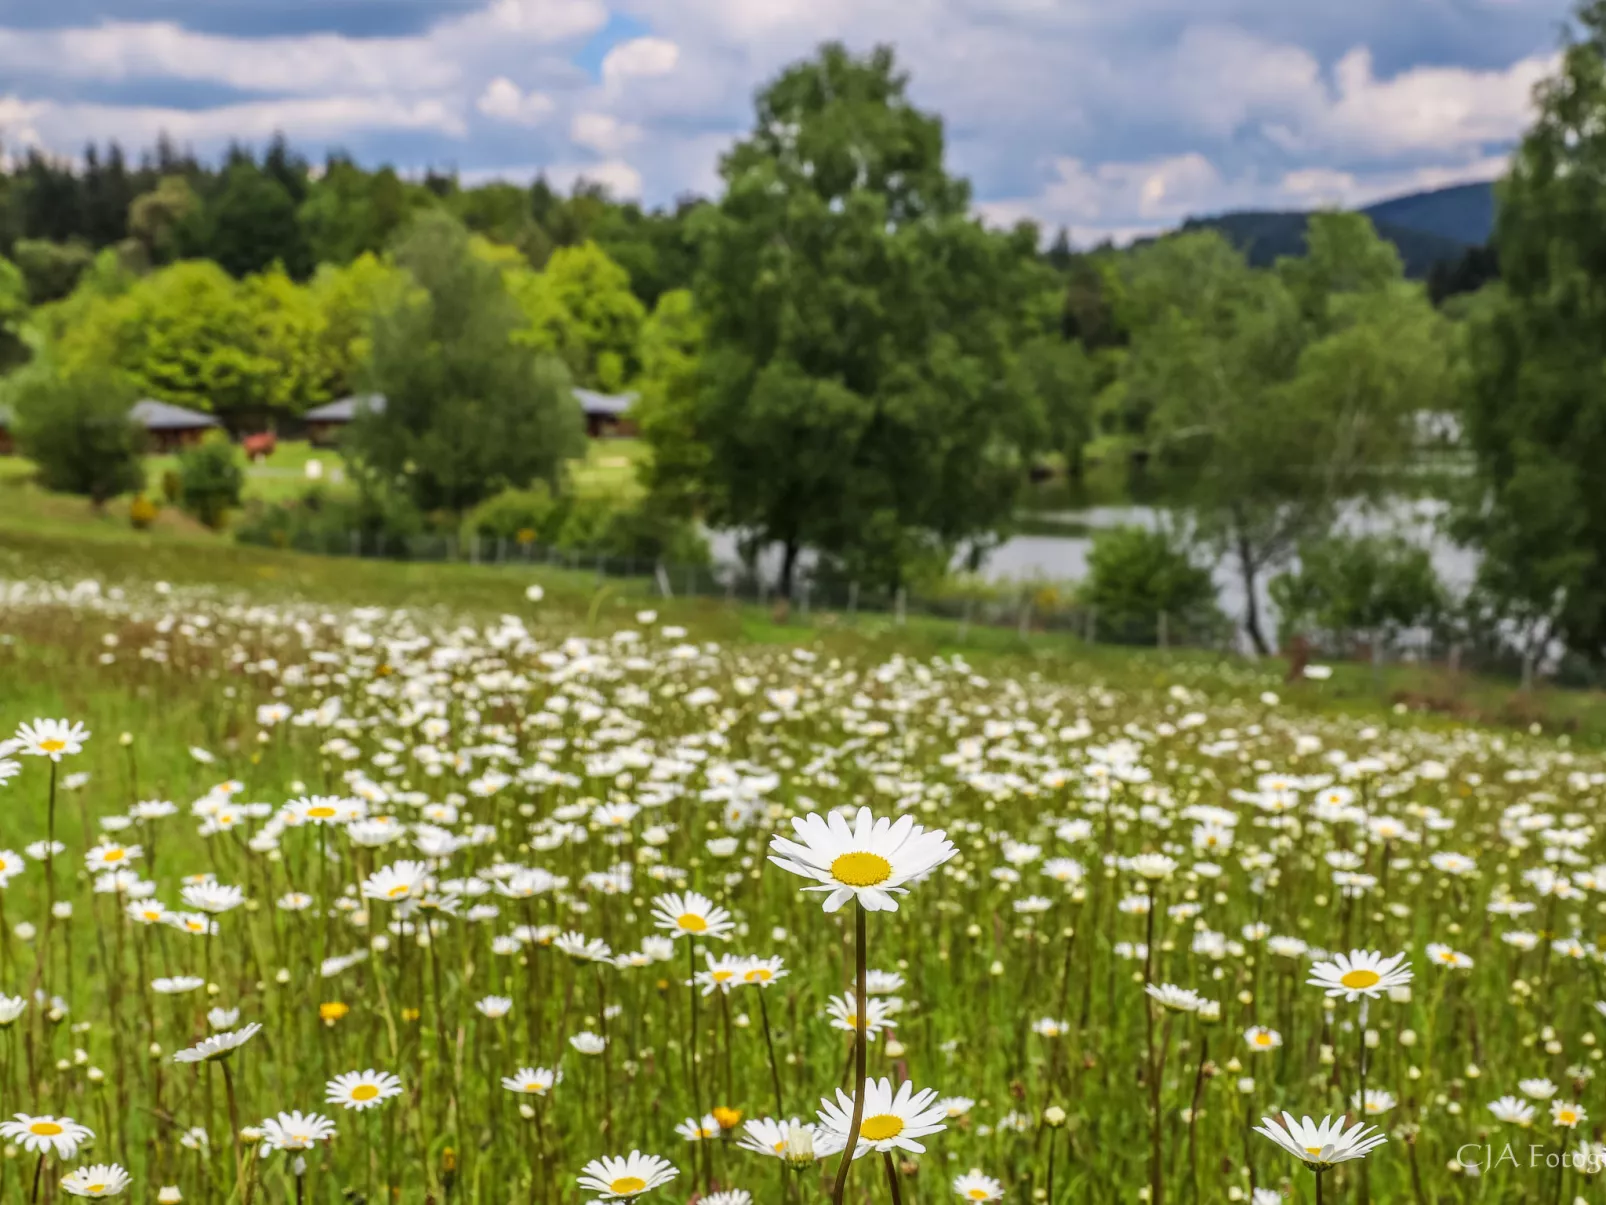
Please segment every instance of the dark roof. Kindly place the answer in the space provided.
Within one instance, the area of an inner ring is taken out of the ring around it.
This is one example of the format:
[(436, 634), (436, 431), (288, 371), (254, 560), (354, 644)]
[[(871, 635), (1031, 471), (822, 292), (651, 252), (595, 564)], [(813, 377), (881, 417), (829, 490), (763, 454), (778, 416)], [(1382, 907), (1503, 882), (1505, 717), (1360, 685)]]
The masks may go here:
[(585, 414), (607, 417), (619, 417), (626, 413), (636, 400), (637, 395), (633, 393), (621, 395), (608, 395), (587, 389), (575, 387), (573, 392)]
[(175, 430), (186, 430), (218, 427), (220, 424), (216, 417), (153, 399), (143, 399), (134, 403), (129, 415), (144, 428), (152, 431)]
[(352, 395), (314, 408), (305, 413), (304, 420), (311, 422), (352, 422), (360, 410), (384, 411), (386, 400), (381, 394)]

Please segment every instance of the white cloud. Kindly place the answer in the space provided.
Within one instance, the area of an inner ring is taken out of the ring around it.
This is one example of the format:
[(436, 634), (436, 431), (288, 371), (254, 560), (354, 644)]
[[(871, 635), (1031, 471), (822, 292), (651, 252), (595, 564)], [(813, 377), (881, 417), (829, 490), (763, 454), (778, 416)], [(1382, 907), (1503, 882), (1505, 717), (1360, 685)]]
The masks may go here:
[[(590, 174), (621, 193), (664, 202), (683, 190), (713, 191), (718, 157), (752, 122), (752, 93), (781, 68), (834, 37), (861, 51), (881, 41), (894, 44), (916, 103), (945, 117), (952, 166), (972, 177), (989, 220), (1029, 217), (1096, 236), (1124, 237), (1219, 209), (1361, 202), (1414, 187), (1494, 174), (1531, 113), (1530, 89), (1553, 61), (1554, 25), (1572, 0), (1530, 0), (1463, 19), (1456, 4), (1398, 7), (1398, 0), (1354, 0), (1320, 8), (1279, 0), (654, 0), (478, 0), (479, 8), (445, 17), (413, 36), (370, 38), (335, 33), (257, 38), (195, 32), (172, 22), (115, 20), (78, 29), (0, 29), (0, 138), (74, 154), (87, 138), (115, 135), (135, 145), (162, 129), (210, 154), (232, 137), (258, 139), (279, 128), (316, 154), (320, 140), (412, 168), (447, 159), (476, 176), (545, 161), (554, 179)], [(186, 109), (73, 102), (90, 85), (115, 85), (123, 96), (172, 82), (210, 85), (247, 94), (232, 104)], [(594, 74), (575, 63), (575, 51), (608, 26), (611, 9), (645, 28), (607, 51)], [(273, 0), (235, 0), (266, 12)], [(113, 14), (126, 0), (102, 0)]]
[(601, 72), (604, 82), (615, 87), (631, 78), (664, 76), (674, 71), (680, 59), (680, 49), (676, 43), (660, 37), (640, 37), (621, 43), (608, 51), (601, 64)]
[(526, 125), (537, 124), (552, 113), (557, 105), (550, 96), (537, 92), (525, 92), (505, 76), (499, 76), (490, 81), (476, 103), (477, 110), (487, 116), (503, 121)]
[(581, 180), (603, 185), (617, 199), (636, 199), (642, 195), (643, 181), (641, 173), (627, 162), (612, 159), (599, 162), (582, 164), (564, 163), (556, 164), (544, 169), (548, 180), (557, 188), (568, 189)]
[(593, 112), (576, 113), (571, 123), (571, 138), (576, 143), (605, 155), (616, 155), (642, 137), (642, 130), (609, 114)]

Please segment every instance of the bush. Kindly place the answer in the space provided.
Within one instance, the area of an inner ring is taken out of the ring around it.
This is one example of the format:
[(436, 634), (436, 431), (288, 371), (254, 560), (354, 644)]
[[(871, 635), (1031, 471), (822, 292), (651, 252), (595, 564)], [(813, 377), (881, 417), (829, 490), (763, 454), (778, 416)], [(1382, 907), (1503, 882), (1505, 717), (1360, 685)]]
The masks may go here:
[(389, 556), (404, 552), (408, 542), (426, 530), (424, 518), (403, 498), (362, 495), (355, 497), (331, 497), (320, 487), (313, 487), (299, 499), (272, 503), (252, 501), (233, 526), (235, 536), (240, 542), (315, 552), (344, 554), (350, 551), (352, 533), (356, 533), (365, 549), (383, 548)]
[(1172, 632), (1195, 634), (1220, 623), (1215, 588), (1209, 571), (1196, 565), (1167, 532), (1129, 526), (1101, 530), (1095, 537), (1089, 560), (1089, 575), (1081, 589), (1082, 602), (1097, 609), (1098, 638), (1123, 643), (1156, 643), (1163, 613)]
[(142, 494), (133, 499), (130, 505), (129, 514), (130, 521), (133, 527), (138, 530), (145, 530), (149, 528), (157, 516), (158, 512), (157, 505)]
[(1448, 599), (1427, 551), (1398, 536), (1337, 536), (1314, 542), (1301, 549), (1299, 567), (1272, 580), (1269, 589), (1287, 631), (1324, 632), (1341, 640), (1357, 632), (1387, 642), (1406, 628), (1439, 626), (1449, 609)]
[(228, 508), (240, 506), (245, 474), (235, 449), (226, 439), (209, 439), (181, 453), (178, 464), (180, 506), (209, 528), (220, 528)]
[(665, 516), (660, 508), (640, 504), (623, 506), (606, 498), (567, 496), (555, 499), (543, 482), (524, 490), (507, 490), (480, 504), (466, 518), (460, 534), (465, 542), (475, 536), (505, 539), (516, 544), (532, 544), (560, 549), (675, 564), (706, 564), (710, 558), (706, 541), (692, 522)]
[(143, 463), (144, 431), (128, 415), (136, 392), (126, 377), (101, 368), (86, 368), (66, 374), (42, 359), (18, 372), (9, 380), (4, 399), (14, 415), (19, 448), (39, 466), (39, 482), (50, 489), (89, 497), (97, 508), (116, 495), (141, 490), (145, 483)]
[(538, 482), (526, 489), (509, 489), (478, 505), (467, 517), (463, 533), (465, 537), (477, 534), (483, 537), (501, 538), (520, 543), (553, 544), (556, 531), (554, 519), (560, 518), (560, 505), (544, 482)]

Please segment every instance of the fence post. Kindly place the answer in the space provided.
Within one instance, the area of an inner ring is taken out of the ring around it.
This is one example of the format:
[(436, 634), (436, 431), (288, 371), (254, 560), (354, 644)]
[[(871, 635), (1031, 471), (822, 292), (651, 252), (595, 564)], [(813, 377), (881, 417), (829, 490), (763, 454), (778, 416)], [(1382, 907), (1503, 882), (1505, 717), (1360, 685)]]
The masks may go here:
[(760, 569), (757, 579), (757, 603), (760, 608), (764, 608), (767, 604), (768, 594), (768, 584)]
[(1089, 608), (1087, 623), (1086, 638), (1088, 645), (1097, 644), (1097, 609), (1096, 605)]
[(1448, 668), (1451, 675), (1458, 675), (1460, 670), (1461, 646), (1459, 642), (1451, 643), (1448, 653)]
[(684, 592), (687, 597), (695, 597), (697, 593), (697, 569), (696, 565), (688, 564), (686, 574), (686, 583)]
[(895, 613), (897, 626), (902, 626), (906, 623), (907, 609), (907, 595), (906, 588), (900, 585), (896, 591), (895, 600)]
[(1531, 690), (1533, 683), (1535, 658), (1531, 647), (1524, 650), (1522, 658), (1520, 689), (1525, 692)]
[(800, 583), (800, 604), (799, 608), (800, 618), (806, 622), (809, 614), (810, 584), (807, 578)]
[(725, 582), (725, 600), (728, 605), (733, 604), (736, 598), (738, 574), (732, 569), (728, 575)]
[(853, 623), (856, 619), (859, 594), (859, 583), (855, 580), (850, 582), (849, 586), (847, 610), (849, 623)]
[(506, 553), (507, 541), (505, 535), (498, 537), (497, 548), (497, 561), (500, 565), (506, 562)]
[(969, 628), (971, 623), (975, 598), (967, 596), (965, 600), (958, 632), (958, 641), (961, 645), (967, 642)]
[(1158, 647), (1162, 650), (1167, 649), (1169, 641), (1168, 624), (1168, 614), (1162, 609), (1158, 616), (1157, 641)]
[(350, 555), (357, 558), (361, 557), (361, 533), (359, 529), (352, 529), (350, 532)]
[(669, 576), (663, 564), (659, 562), (655, 567), (655, 577), (662, 597), (668, 599), (673, 597)]
[(1025, 640), (1029, 635), (1032, 610), (1032, 601), (1029, 593), (1022, 591), (1021, 602), (1018, 619), (1018, 635)]

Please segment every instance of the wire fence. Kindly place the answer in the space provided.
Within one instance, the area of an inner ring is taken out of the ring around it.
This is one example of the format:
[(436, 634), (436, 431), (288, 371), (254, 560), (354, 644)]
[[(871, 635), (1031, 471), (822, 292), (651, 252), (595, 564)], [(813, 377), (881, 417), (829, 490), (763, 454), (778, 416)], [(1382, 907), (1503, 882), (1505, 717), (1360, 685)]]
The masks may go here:
[[(956, 584), (943, 590), (878, 589), (861, 583), (799, 571), (789, 589), (782, 590), (775, 576), (742, 562), (681, 563), (593, 548), (568, 548), (487, 535), (463, 539), (451, 534), (398, 535), (354, 529), (343, 533), (313, 532), (250, 541), (261, 545), (321, 555), (410, 562), (462, 563), (513, 568), (545, 567), (594, 575), (598, 583), (629, 580), (643, 595), (661, 598), (701, 598), (766, 608), (788, 623), (849, 624), (868, 616), (901, 626), (925, 619), (954, 624), (954, 639), (963, 645), (975, 630), (1012, 631), (1023, 640), (1033, 634), (1056, 633), (1090, 644), (1202, 650), (1253, 655), (1256, 651), (1235, 619), (1215, 612), (1182, 616), (1164, 611), (1116, 615), (1079, 601), (1072, 583)], [(1542, 677), (1563, 686), (1606, 686), (1594, 669), (1565, 656), (1523, 649), (1506, 640), (1473, 638), (1461, 633), (1414, 628), (1403, 632), (1318, 632), (1280, 649), (1297, 677), (1305, 665), (1331, 661), (1370, 664), (1380, 689), (1388, 666), (1402, 664), (1508, 679), (1526, 689)]]
[(791, 622), (853, 622), (860, 616), (883, 617), (900, 626), (924, 618), (955, 623), (960, 643), (975, 629), (1013, 630), (1022, 637), (1047, 631), (1073, 636), (1085, 642), (1168, 648), (1208, 648), (1226, 652), (1240, 648), (1235, 626), (1217, 616), (1184, 616), (1163, 612), (1140, 615), (1114, 615), (1077, 601), (1071, 585), (1039, 582), (950, 588), (935, 592), (878, 588), (855, 581), (799, 571), (787, 590), (773, 576), (744, 563), (678, 563), (598, 549), (562, 548), (502, 537), (431, 534), (404, 537), (355, 529), (344, 533), (300, 532), (288, 537), (251, 542), (310, 554), (410, 562), (462, 563), (513, 568), (545, 567), (595, 575), (599, 585), (609, 580), (632, 580), (644, 593), (661, 598), (704, 598), (768, 608)]

